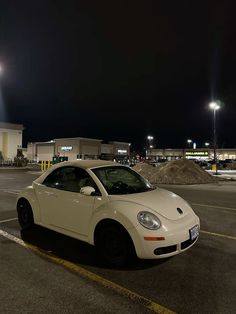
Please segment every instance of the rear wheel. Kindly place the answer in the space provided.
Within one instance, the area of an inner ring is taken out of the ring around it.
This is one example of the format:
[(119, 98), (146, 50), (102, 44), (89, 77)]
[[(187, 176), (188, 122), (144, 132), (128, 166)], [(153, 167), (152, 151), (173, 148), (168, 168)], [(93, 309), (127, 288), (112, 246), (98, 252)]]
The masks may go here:
[(28, 201), (24, 199), (22, 199), (18, 201), (17, 207), (18, 217), (19, 223), (22, 229), (22, 230), (26, 230), (32, 228), (34, 224), (34, 221), (32, 209)]
[(110, 265), (115, 266), (123, 266), (133, 261), (135, 255), (132, 241), (126, 230), (121, 226), (117, 224), (108, 224), (104, 226), (101, 226), (98, 232), (96, 241), (96, 245), (103, 260)]

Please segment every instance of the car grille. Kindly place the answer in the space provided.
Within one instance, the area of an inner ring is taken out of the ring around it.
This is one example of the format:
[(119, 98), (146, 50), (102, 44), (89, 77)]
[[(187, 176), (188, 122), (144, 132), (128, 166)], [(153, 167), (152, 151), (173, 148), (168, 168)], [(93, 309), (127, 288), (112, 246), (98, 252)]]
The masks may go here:
[[(171, 253), (176, 251), (177, 249), (177, 245), (174, 245), (170, 246), (157, 248), (154, 250), (154, 254), (157, 255), (162, 255)], [(181, 250), (183, 250), (187, 248), (193, 244), (197, 239), (197, 238), (193, 240), (189, 239), (181, 243)]]
[(174, 245), (170, 246), (158, 248), (154, 250), (154, 254), (157, 255), (168, 254), (176, 251), (177, 249), (177, 245)]
[(185, 249), (194, 243), (197, 239), (197, 238), (193, 240), (190, 239), (185, 241), (181, 243), (181, 250), (184, 250)]

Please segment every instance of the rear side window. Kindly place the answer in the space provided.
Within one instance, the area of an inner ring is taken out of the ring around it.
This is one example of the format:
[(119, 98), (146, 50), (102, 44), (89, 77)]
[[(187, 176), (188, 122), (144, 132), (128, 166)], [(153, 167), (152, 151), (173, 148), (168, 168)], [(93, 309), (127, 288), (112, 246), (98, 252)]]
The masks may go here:
[(97, 192), (99, 190), (98, 189), (95, 183), (88, 173), (83, 169), (75, 167), (65, 167), (54, 170), (50, 175), (49, 173), (48, 177), (44, 180), (43, 184), (49, 187), (67, 191), (76, 192), (80, 192), (80, 189), (85, 186), (90, 186), (94, 187)]

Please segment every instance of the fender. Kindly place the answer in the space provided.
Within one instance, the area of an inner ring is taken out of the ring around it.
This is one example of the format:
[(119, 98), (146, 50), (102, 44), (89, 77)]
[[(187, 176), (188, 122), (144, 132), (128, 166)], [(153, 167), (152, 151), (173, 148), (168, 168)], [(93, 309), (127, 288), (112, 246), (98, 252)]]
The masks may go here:
[(19, 200), (19, 199), (24, 198), (30, 203), (32, 210), (35, 224), (40, 223), (41, 219), (41, 216), (40, 209), (37, 197), (34, 189), (33, 186), (28, 186), (19, 194), (21, 195), (17, 197), (16, 202), (16, 206)]
[(104, 203), (99, 207), (95, 211), (93, 214), (92, 219), (89, 226), (88, 241), (90, 244), (94, 244), (94, 234), (96, 227), (98, 223), (105, 219), (110, 219), (115, 221), (121, 224), (127, 231), (132, 238), (133, 231), (139, 224), (137, 217), (138, 212), (142, 209), (136, 204), (132, 204), (126, 201), (112, 201), (114, 202)]

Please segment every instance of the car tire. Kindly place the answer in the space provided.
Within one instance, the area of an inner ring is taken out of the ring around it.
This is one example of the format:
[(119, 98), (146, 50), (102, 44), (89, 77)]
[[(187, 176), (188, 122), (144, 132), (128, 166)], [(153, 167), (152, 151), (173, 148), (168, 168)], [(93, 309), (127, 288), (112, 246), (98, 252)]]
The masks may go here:
[(23, 199), (21, 200), (19, 200), (17, 206), (18, 220), (22, 230), (27, 230), (33, 227), (34, 223), (33, 213), (32, 210), (31, 206), (27, 200)]
[(108, 265), (117, 267), (121, 267), (129, 264), (134, 261), (135, 253), (133, 243), (129, 235), (125, 229), (117, 224), (109, 224), (101, 227), (97, 236), (96, 245), (99, 253), (102, 258)]

